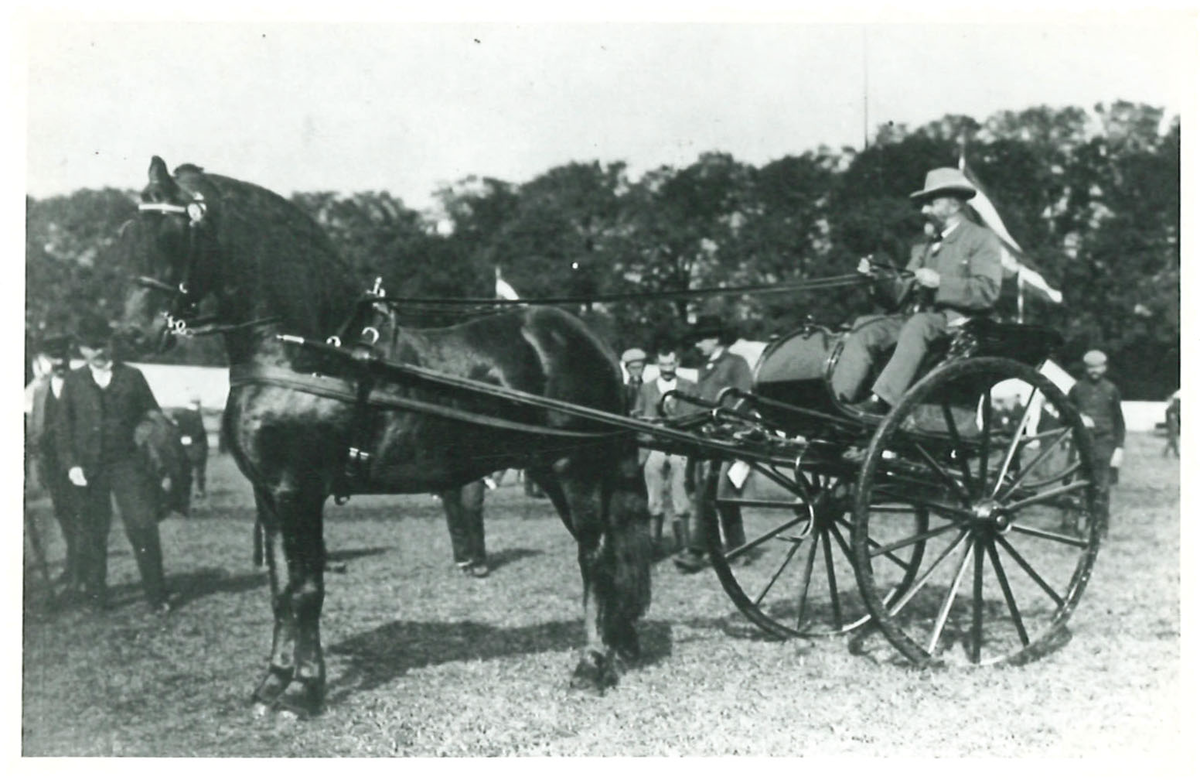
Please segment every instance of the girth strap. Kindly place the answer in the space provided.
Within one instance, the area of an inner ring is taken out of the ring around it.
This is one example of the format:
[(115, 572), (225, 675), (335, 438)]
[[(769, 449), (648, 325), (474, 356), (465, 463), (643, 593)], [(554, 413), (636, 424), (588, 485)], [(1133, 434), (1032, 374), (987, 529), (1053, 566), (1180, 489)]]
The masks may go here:
[[(481, 414), (416, 399), (373, 387), (365, 400), (371, 406), (417, 412), (478, 425), (534, 435), (573, 439), (578, 441), (595, 440), (628, 434), (628, 431), (572, 431), (519, 422), (496, 416)], [(230, 388), (249, 385), (270, 385), (299, 391), (352, 404), (358, 401), (355, 383), (339, 378), (320, 375), (299, 373), (283, 367), (235, 365), (230, 370)]]

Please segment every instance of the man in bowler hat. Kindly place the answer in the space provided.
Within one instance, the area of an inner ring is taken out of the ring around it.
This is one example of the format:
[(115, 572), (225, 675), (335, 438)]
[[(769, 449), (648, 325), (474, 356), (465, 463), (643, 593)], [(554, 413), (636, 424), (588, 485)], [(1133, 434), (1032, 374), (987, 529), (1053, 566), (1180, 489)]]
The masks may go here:
[[(27, 429), (27, 453), (37, 477), (50, 496), (54, 514), (60, 528), (66, 550), (64, 570), (59, 579), (64, 596), (71, 596), (79, 590), (81, 582), (78, 569), (77, 514), (71, 503), (74, 496), (59, 454), (54, 433), (61, 415), (61, 398), (66, 376), (69, 370), (70, 340), (69, 336), (56, 334), (43, 339), (40, 352), (48, 363), (48, 372), (33, 382), (32, 400)], [(30, 535), (40, 564), (44, 564), (44, 552), (41, 548), (41, 540), (35, 527)]]
[[(915, 311), (909, 318), (899, 315), (859, 319), (847, 340), (830, 381), (835, 395), (863, 414), (882, 415), (895, 405), (910, 386), (931, 343), (948, 334), (972, 316), (989, 313), (1000, 295), (1002, 272), (999, 240), (991, 231), (972, 222), (965, 214), (966, 202), (977, 193), (973, 185), (955, 168), (939, 168), (928, 172), (923, 189), (911, 194), (934, 229), (929, 241), (915, 247), (907, 267), (912, 276), (892, 280), (880, 279), (877, 287), (897, 310), (910, 304)], [(894, 345), (894, 353), (874, 383), (869, 398), (855, 404), (872, 365), (883, 351)], [(858, 267), (859, 273), (874, 275), (870, 261), (864, 258)]]
[(107, 605), (107, 546), (112, 517), (112, 500), (114, 496), (138, 566), (146, 599), (153, 611), (167, 611), (168, 607), (158, 526), (156, 487), (134, 442), (134, 430), (148, 412), (160, 409), (141, 371), (113, 359), (112, 333), (106, 321), (87, 322), (78, 335), (80, 350), (87, 364), (66, 375), (61, 400), (61, 418), (56, 429), (59, 460), (75, 493), (78, 523), (81, 576), (90, 607), (101, 609)]
[[(703, 315), (698, 320), (692, 334), (697, 348), (706, 362), (699, 368), (696, 386), (696, 396), (715, 403), (723, 388), (732, 387), (747, 391), (752, 389), (752, 371), (746, 360), (728, 349), (733, 340), (731, 330), (716, 315)], [(676, 567), (686, 573), (694, 573), (707, 566), (705, 529), (713, 511), (718, 513), (725, 549), (729, 550), (746, 543), (740, 512), (736, 510), (720, 509), (712, 502), (697, 500), (685, 532), (686, 548), (674, 558)], [(713, 464), (710, 460), (696, 459), (692, 466), (696, 494), (700, 496), (711, 476)], [(717, 476), (718, 481), (725, 479), (731, 464), (725, 463)]]
[(1104, 377), (1108, 369), (1106, 356), (1101, 350), (1091, 350), (1084, 355), (1085, 376), (1070, 388), (1068, 399), (1079, 409), (1085, 425), (1091, 429), (1093, 444), (1093, 474), (1100, 501), (1100, 534), (1105, 537), (1108, 532), (1109, 485), (1115, 483), (1118, 471), (1122, 463), (1125, 432), (1120, 393), (1113, 383)]

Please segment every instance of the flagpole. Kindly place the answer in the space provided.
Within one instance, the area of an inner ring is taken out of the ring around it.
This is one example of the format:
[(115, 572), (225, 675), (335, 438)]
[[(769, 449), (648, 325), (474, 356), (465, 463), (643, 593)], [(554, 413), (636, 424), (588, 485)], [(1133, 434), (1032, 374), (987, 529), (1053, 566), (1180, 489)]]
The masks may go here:
[(1017, 323), (1023, 323), (1024, 305), (1024, 284), (1020, 274), (1018, 271), (1017, 278), (1017, 303), (1018, 307), (1017, 318)]
[(867, 29), (865, 25), (862, 28), (862, 59), (863, 81), (863, 96), (862, 100), (863, 108), (863, 149), (865, 152), (869, 144), (869, 122), (868, 118), (869, 112), (868, 102), (869, 86), (867, 45)]

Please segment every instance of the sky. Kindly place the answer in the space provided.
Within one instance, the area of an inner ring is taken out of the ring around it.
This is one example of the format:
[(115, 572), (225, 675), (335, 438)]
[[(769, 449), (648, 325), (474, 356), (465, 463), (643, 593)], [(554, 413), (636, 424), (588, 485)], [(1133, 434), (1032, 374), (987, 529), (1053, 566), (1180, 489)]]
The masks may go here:
[(1159, 16), (1095, 14), (1086, 27), (1027, 16), (1022, 24), (645, 24), (402, 24), (130, 22), (33, 20), (27, 29), (26, 192), (36, 198), (105, 186), (139, 189), (152, 155), (161, 155), (171, 167), (188, 162), (281, 192), (388, 190), (413, 208), (428, 209), (435, 189), (473, 174), (520, 182), (568, 161), (626, 161), (635, 176), (662, 165), (685, 166), (707, 151), (724, 151), (755, 165), (825, 145), (862, 147), (864, 109), (871, 127), (890, 120), (915, 126), (954, 112), (982, 120), (995, 111), (1040, 105), (1089, 107), (1122, 98), (1181, 112), (1196, 81), (1184, 53), (1195, 44), (1195, 24)]

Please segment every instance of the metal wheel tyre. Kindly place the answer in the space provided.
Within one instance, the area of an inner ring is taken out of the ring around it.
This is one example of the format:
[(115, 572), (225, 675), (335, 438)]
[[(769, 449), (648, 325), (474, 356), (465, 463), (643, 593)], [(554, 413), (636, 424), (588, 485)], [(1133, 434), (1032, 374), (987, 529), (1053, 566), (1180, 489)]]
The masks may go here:
[[(1070, 638), (1065, 625), (1084, 592), (1099, 546), (1099, 501), (1093, 484), (1090, 434), (1060, 389), (1030, 366), (1003, 358), (972, 358), (937, 368), (911, 389), (878, 428), (868, 448), (855, 493), (853, 546), (859, 585), (868, 609), (892, 645), (913, 662), (979, 664), (1028, 662), (1054, 649)], [(892, 520), (873, 508), (888, 499), (903, 500), (924, 508), (932, 517), (928, 530), (880, 547), (871, 543)], [(882, 552), (902, 553), (907, 546), (924, 543), (924, 564), (902, 597), (885, 604), (895, 574), (878, 564)], [(1021, 386), (1027, 391), (1016, 426), (1002, 426), (997, 400), (1001, 393)], [(1046, 431), (1029, 431), (1043, 403), (1052, 404), (1059, 416)], [(1079, 517), (1080, 531), (1061, 529), (1064, 509)], [(1069, 441), (1077, 456), (1055, 459)]]
[[(769, 466), (758, 465), (739, 491), (726, 474), (728, 463), (714, 462), (703, 492), (706, 515), (706, 540), (710, 560), (720, 582), (740, 612), (761, 629), (778, 638), (834, 636), (862, 626), (870, 617), (854, 583), (854, 566), (851, 544), (851, 484), (831, 476), (808, 474), (787, 475)], [(919, 542), (884, 560), (901, 574), (888, 600), (896, 598), (913, 577), (925, 546)], [(902, 531), (907, 537), (925, 531), (928, 518), (923, 512), (910, 512)]]

